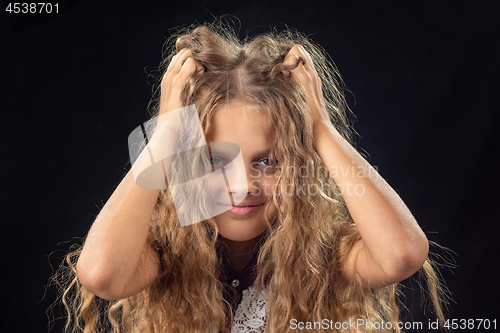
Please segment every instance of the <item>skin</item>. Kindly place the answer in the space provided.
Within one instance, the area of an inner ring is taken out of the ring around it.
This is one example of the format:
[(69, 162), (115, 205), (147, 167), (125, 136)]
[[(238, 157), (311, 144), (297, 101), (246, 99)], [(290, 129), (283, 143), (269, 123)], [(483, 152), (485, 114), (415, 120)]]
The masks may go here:
[[(404, 203), (395, 192), (349, 143), (343, 139), (329, 121), (321, 90), (321, 83), (309, 54), (300, 46), (295, 45), (285, 59), (285, 64), (296, 64), (299, 58), (305, 59), (305, 64), (300, 62), (295, 69), (282, 72), (304, 87), (314, 124), (314, 148), (325, 164), (339, 187), (361, 237), (342, 264), (345, 283), (374, 288), (381, 287), (401, 281), (419, 270), (428, 255), (428, 242), (425, 235)], [(159, 263), (155, 251), (144, 247), (146, 241), (150, 219), (160, 190), (142, 189), (135, 184), (133, 176), (129, 171), (105, 205), (92, 225), (76, 267), (79, 280), (87, 290), (102, 298), (110, 300), (129, 297), (143, 290), (155, 280), (159, 271)], [(249, 107), (241, 100), (219, 110), (212, 139), (233, 142), (240, 146), (244, 157), (248, 177), (255, 171), (248, 168), (259, 158), (259, 152), (267, 148), (265, 144), (269, 129), (262, 125), (264, 119), (254, 114), (246, 119), (247, 129), (240, 127), (243, 121), (232, 121), (230, 127), (225, 113), (232, 109), (233, 120), (241, 120), (243, 110)], [(192, 57), (190, 50), (182, 49), (172, 60), (161, 84), (160, 115), (181, 107), (180, 92), (190, 75), (203, 75), (204, 67)], [(227, 213), (220, 214), (218, 224), (222, 235), (233, 240), (246, 240), (254, 237), (264, 230), (263, 218), (260, 212), (245, 219), (237, 218)], [(262, 181), (249, 184), (248, 200), (267, 200), (266, 196), (257, 192), (270, 186)], [(249, 128), (253, 129), (251, 143), (248, 134)], [(364, 170), (364, 172), (351, 174), (351, 170)], [(233, 126), (238, 126), (239, 131), (230, 131)], [(170, 149), (176, 151), (174, 140)], [(271, 216), (276, 207), (271, 207)], [(364, 191), (354, 191), (355, 187)]]
[[(272, 147), (273, 138), (264, 114), (259, 114), (257, 110), (243, 101), (233, 101), (218, 110), (212, 121), (211, 131), (206, 141), (211, 142), (230, 142), (236, 144), (240, 147), (244, 162), (247, 178), (239, 181), (247, 183), (245, 187), (238, 183), (232, 183), (227, 192), (234, 194), (238, 193), (242, 189), (248, 189), (246, 197), (240, 205), (252, 205), (263, 204), (258, 209), (245, 216), (237, 216), (228, 211), (223, 213), (215, 218), (221, 235), (229, 240), (238, 241), (244, 241), (255, 238), (266, 229), (264, 222), (264, 212), (266, 204), (269, 204), (267, 219), (272, 220), (276, 213), (276, 207), (270, 197), (273, 185), (278, 181), (274, 172), (267, 172), (272, 166), (268, 158), (268, 153)], [(215, 160), (214, 163), (221, 164), (220, 160)]]

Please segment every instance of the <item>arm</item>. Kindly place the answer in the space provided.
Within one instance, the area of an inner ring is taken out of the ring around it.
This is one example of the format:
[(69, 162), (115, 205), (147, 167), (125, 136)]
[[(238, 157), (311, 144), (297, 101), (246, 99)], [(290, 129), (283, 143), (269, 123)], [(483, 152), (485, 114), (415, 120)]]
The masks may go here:
[(427, 257), (429, 244), (426, 237), (413, 216), (402, 200), (397, 194), (368, 162), (339, 134), (329, 120), (321, 90), (321, 83), (309, 54), (301, 46), (294, 46), (285, 62), (296, 62), (299, 56), (306, 60), (288, 73), (303, 86), (306, 92), (307, 102), (311, 109), (314, 126), (314, 147), (341, 191), (346, 204), (360, 234), (361, 238), (354, 246), (343, 264), (343, 274), (350, 283), (356, 283), (358, 274), (362, 286), (374, 288), (380, 287), (398, 282), (410, 276), (420, 268)]
[(144, 248), (149, 228), (150, 219), (160, 190), (144, 189), (136, 185), (131, 171), (129, 171), (100, 212), (93, 224), (86, 238), (82, 252), (78, 260), (76, 269), (80, 281), (85, 288), (99, 297), (110, 300), (124, 298), (135, 294), (143, 289), (156, 278), (158, 271), (158, 259), (154, 249)]
[(341, 190), (343, 197), (360, 234), (361, 238), (353, 247), (344, 264), (344, 275), (350, 281), (355, 282), (355, 273), (359, 274), (363, 286), (375, 288), (398, 282), (412, 275), (423, 265), (428, 253), (428, 240), (411, 213), (400, 197), (366, 160), (346, 141), (338, 133), (330, 123), (320, 123), (315, 126), (314, 133), (314, 146), (316, 151), (326, 165), (335, 181)]
[[(151, 218), (160, 189), (145, 189), (136, 185), (132, 172), (129, 171), (100, 212), (93, 224), (86, 238), (82, 252), (77, 263), (77, 274), (83, 286), (91, 292), (102, 298), (111, 300), (129, 297), (143, 290), (155, 280), (159, 271), (159, 260), (155, 250), (145, 246)], [(160, 114), (182, 107), (179, 97), (186, 80), (194, 73), (203, 71), (203, 66), (191, 57), (190, 51), (183, 49), (173, 59), (161, 83)], [(168, 134), (173, 132), (166, 123), (164, 128), (157, 129), (149, 144), (153, 152), (165, 149), (172, 152), (177, 152), (177, 141)], [(170, 167), (170, 161), (166, 161), (165, 166), (167, 173)]]

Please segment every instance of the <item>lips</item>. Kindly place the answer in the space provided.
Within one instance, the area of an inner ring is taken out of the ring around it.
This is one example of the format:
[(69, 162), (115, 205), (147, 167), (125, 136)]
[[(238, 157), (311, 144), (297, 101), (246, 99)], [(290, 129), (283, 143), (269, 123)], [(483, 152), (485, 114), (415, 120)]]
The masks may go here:
[(236, 205), (221, 203), (217, 203), (220, 205), (227, 206), (238, 207), (242, 208), (243, 207), (253, 207), (262, 206), (264, 203), (257, 204), (259, 203), (253, 204), (240, 204)]
[(260, 204), (252, 204), (246, 203), (248, 204), (240, 204), (236, 206), (230, 205), (219, 204), (219, 205), (227, 207), (227, 211), (226, 212), (234, 216), (244, 217), (253, 213), (262, 208), (259, 208), (264, 205), (264, 203)]

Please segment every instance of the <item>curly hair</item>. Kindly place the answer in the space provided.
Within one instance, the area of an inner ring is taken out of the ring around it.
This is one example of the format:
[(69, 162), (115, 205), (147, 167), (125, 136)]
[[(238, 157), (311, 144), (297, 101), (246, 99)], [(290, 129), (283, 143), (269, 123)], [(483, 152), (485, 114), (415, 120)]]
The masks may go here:
[[(354, 132), (351, 126), (349, 109), (344, 96), (342, 81), (333, 63), (323, 49), (298, 32), (288, 30), (280, 32), (274, 31), (241, 41), (233, 30), (221, 22), (185, 27), (167, 41), (160, 69), (164, 73), (173, 56), (183, 48), (191, 48), (193, 57), (205, 66), (205, 73), (193, 75), (186, 84), (181, 97), (184, 106), (195, 104), (205, 135), (209, 133), (213, 116), (226, 103), (237, 100), (257, 105), (260, 112), (264, 112), (275, 133), (271, 157), (279, 162), (281, 169), (272, 197), (278, 213), (274, 220), (265, 222), (264, 242), (258, 253), (258, 275), (254, 285), (267, 302), (267, 333), (291, 332), (290, 321), (315, 322), (328, 318), (338, 323), (361, 318), (374, 322), (392, 322), (394, 328), (386, 331), (400, 332), (396, 325), (400, 311), (398, 304), (400, 284), (374, 289), (342, 283), (341, 264), (360, 236), (340, 193), (322, 161), (313, 148), (313, 125), (303, 89), (290, 78), (281, 74), (281, 70), (290, 70), (282, 62), (294, 44), (301, 44), (311, 56), (322, 82), (323, 94), (331, 121), (342, 136), (353, 144)], [(153, 248), (160, 259), (160, 273), (155, 282), (140, 293), (126, 299), (106, 301), (87, 291), (79, 282), (75, 268), (82, 246), (78, 247), (66, 256), (66, 264), (61, 266), (58, 276), (63, 292), (60, 297), (68, 313), (66, 332), (98, 332), (102, 330), (117, 332), (204, 332), (211, 327), (225, 333), (229, 332), (227, 313), (228, 305), (223, 299), (224, 284), (218, 279), (221, 268), (217, 251), (218, 231), (216, 220), (211, 218), (185, 227), (180, 226), (169, 188), (160, 191), (152, 217), (145, 247)], [(443, 321), (443, 292), (432, 261), (428, 258), (420, 271), (427, 277), (428, 290), (437, 317)], [(151, 118), (159, 114), (159, 88), (150, 104)], [(300, 177), (296, 172), (301, 165), (317, 171)], [(304, 188), (315, 187), (316, 195), (299, 192)], [(353, 332), (342, 328), (337, 332)], [(317, 332), (328, 331), (320, 327)]]

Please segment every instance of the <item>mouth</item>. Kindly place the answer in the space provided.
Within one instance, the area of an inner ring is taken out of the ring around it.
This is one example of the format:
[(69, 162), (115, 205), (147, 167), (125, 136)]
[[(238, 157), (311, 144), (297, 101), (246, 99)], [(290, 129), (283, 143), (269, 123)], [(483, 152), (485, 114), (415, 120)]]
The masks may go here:
[(243, 216), (248, 215), (256, 211), (261, 208), (264, 204), (264, 203), (257, 205), (234, 205), (228, 204), (230, 205), (222, 204), (217, 204), (225, 208), (227, 212), (233, 215), (239, 216)]

